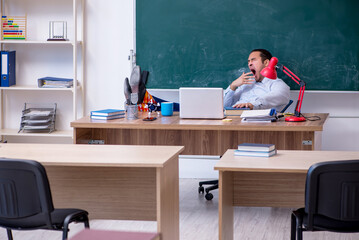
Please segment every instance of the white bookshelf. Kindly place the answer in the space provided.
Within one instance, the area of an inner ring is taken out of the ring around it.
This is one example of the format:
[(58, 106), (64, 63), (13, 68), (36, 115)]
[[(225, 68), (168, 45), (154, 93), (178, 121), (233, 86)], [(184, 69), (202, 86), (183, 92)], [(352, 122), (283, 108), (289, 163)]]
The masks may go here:
[[(24, 136), (42, 138), (51, 137), (73, 138), (73, 133), (70, 127), (70, 122), (84, 115), (84, 41), (84, 0), (55, 0), (51, 1), (41, 0), (30, 1), (24, 0), (0, 0), (1, 4), (1, 15), (18, 16), (24, 12), (27, 17), (27, 40), (0, 40), (1, 50), (16, 50), (16, 85), (9, 87), (0, 87), (0, 132), (1, 140), (6, 140), (6, 136), (16, 137)], [(22, 105), (30, 98), (32, 103), (34, 99), (40, 103), (47, 103), (52, 96), (56, 99), (58, 107), (56, 114), (60, 121), (61, 125), (55, 124), (56, 131), (49, 133), (32, 133), (24, 132), (18, 133), (20, 127), (14, 124), (15, 120), (20, 122), (21, 117)], [(72, 88), (37, 88), (37, 78), (48, 76), (61, 77), (62, 70), (67, 74), (66, 77), (70, 77), (74, 80)], [(67, 21), (67, 31), (68, 41), (47, 41), (49, 21), (55, 21), (60, 20)], [(32, 60), (27, 53), (32, 51), (41, 56), (36, 58), (36, 62), (35, 67), (28, 67), (27, 62)], [(57, 52), (60, 57), (56, 60)], [(71, 104), (71, 110), (67, 107)], [(64, 106), (61, 110), (62, 101)], [(47, 9), (43, 12), (41, 9)], [(55, 71), (48, 70), (55, 69)]]

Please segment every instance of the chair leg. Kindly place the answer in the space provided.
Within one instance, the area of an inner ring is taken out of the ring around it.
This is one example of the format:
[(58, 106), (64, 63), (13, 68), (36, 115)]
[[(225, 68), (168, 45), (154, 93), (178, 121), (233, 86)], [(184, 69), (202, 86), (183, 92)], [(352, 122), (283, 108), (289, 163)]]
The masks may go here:
[(63, 231), (63, 236), (62, 240), (67, 240), (68, 234), (68, 226), (65, 227), (65, 225)]
[[(209, 190), (210, 191), (218, 188), (218, 180), (211, 180), (209, 181), (201, 181), (199, 182), (199, 186), (198, 191), (200, 194), (205, 192), (205, 190), (208, 197)], [(204, 189), (203, 185), (212, 185), (212, 186), (205, 188)], [(212, 199), (212, 198), (213, 197), (209, 198)], [(207, 197), (206, 198), (208, 201)]]
[(201, 181), (199, 182), (199, 186), (206, 185), (211, 185), (218, 184), (218, 180), (210, 180), (206, 181)]
[(89, 228), (88, 229), (90, 228), (88, 216), (86, 215), (84, 215), (83, 218), (84, 218), (84, 222), (85, 228)]
[(218, 183), (213, 185), (209, 187), (208, 187), (205, 189), (207, 193), (210, 191), (217, 189), (218, 189)]
[(296, 224), (297, 236), (297, 240), (302, 240), (303, 236), (302, 223), (302, 219), (298, 217), (296, 217)]
[(296, 218), (294, 214), (292, 212), (291, 217), (291, 240), (296, 240)]
[(9, 228), (5, 229), (7, 230), (8, 240), (13, 240), (13, 238), (11, 229), (7, 229)]
[(77, 218), (76, 221), (79, 222), (83, 222), (85, 226), (85, 228), (90, 228), (89, 223), (88, 215), (86, 214), (82, 214), (78, 215), (74, 214), (73, 215), (69, 214), (65, 219), (63, 225), (63, 240), (66, 240), (68, 236), (69, 228), (69, 224), (76, 218)]

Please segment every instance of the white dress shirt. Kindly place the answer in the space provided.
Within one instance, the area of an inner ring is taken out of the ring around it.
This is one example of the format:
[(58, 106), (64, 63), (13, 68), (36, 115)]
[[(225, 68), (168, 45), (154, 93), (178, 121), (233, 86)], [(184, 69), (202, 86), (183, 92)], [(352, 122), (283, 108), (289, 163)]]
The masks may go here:
[(275, 108), (278, 112), (282, 110), (288, 103), (290, 98), (290, 89), (288, 85), (282, 80), (278, 78), (274, 80), (265, 78), (260, 82), (256, 82), (253, 84), (244, 84), (239, 87), (234, 91), (230, 89), (230, 87), (227, 88), (224, 93), (224, 107), (230, 107), (236, 104), (243, 103), (249, 103), (253, 104), (254, 108), (252, 109), (262, 109)]

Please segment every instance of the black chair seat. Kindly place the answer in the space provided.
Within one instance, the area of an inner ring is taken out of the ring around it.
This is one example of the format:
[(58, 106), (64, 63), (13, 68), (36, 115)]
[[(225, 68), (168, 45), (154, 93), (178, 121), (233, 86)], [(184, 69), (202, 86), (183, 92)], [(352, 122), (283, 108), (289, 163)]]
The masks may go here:
[[(44, 221), (45, 217), (45, 213), (40, 213), (33, 216), (22, 218), (8, 218), (4, 220), (3, 218), (0, 218), (0, 226), (7, 226), (8, 228), (17, 229), (29, 230), (30, 229), (45, 229), (47, 228), (46, 221)], [(87, 212), (80, 209), (55, 209), (51, 214), (51, 223), (54, 229), (58, 229), (61, 230), (63, 226), (64, 220), (67, 216), (71, 214), (80, 215), (84, 214), (88, 215), (88, 213)]]

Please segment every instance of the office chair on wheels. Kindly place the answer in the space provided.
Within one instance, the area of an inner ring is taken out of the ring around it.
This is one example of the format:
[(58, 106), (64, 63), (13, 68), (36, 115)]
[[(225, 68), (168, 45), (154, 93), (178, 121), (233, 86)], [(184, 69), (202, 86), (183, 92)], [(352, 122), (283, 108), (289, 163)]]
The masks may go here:
[(32, 160), (10, 159), (0, 158), (0, 189), (1, 193), (0, 210), (0, 227), (6, 228), (9, 240), (13, 240), (12, 229), (17, 230), (25, 230), (42, 229), (63, 231), (63, 240), (67, 239), (69, 229), (68, 226), (71, 222), (80, 222), (84, 223), (85, 227), (89, 228), (88, 212), (80, 209), (54, 209), (50, 187), (45, 169), (40, 163)]
[[(198, 190), (199, 194), (206, 192), (205, 197), (208, 200), (212, 200), (213, 198), (213, 194), (209, 192), (216, 189), (218, 189), (218, 180), (212, 180), (208, 181), (203, 181), (199, 182), (199, 186)], [(280, 111), (280, 113), (284, 113), (287, 109), (293, 102), (293, 100), (289, 100), (288, 104)], [(204, 188), (203, 185), (211, 185), (210, 187)]]
[[(208, 181), (200, 181), (199, 184), (198, 192), (200, 193), (204, 193), (204, 191), (206, 192), (205, 196), (206, 200), (212, 200), (213, 198), (213, 194), (209, 192), (216, 189), (218, 189), (218, 180), (210, 180)], [(211, 185), (210, 187), (204, 188), (203, 185)]]
[(292, 212), (291, 221), (291, 240), (302, 240), (302, 231), (321, 231), (344, 232), (359, 232), (359, 160), (349, 160), (345, 161), (322, 162), (312, 165), (307, 172), (305, 191), (305, 207)]

